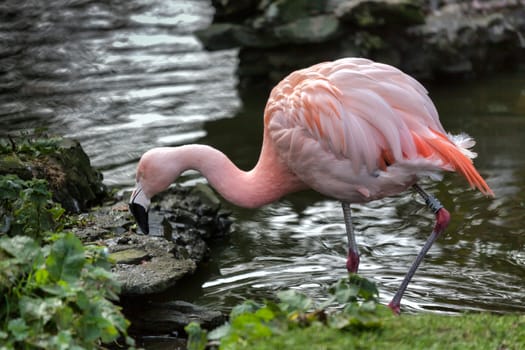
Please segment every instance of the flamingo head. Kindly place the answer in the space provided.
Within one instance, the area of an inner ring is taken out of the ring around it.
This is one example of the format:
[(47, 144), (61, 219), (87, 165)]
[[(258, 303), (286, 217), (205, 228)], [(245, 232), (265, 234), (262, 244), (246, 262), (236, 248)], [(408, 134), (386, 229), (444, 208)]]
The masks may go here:
[(139, 182), (136, 187), (133, 191), (129, 203), (129, 210), (134, 217), (138, 225), (144, 234), (149, 234), (149, 227), (148, 214), (150, 203), (150, 198), (147, 196)]

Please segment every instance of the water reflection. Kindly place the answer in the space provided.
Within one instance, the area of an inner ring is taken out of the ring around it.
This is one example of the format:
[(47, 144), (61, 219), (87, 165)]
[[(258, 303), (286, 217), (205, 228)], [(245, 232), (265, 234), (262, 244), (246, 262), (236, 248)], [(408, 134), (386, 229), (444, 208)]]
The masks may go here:
[[(92, 0), (37, 2), (6, 0), (0, 6), (0, 121), (0, 135), (29, 128), (41, 127), (79, 139), (96, 166), (102, 168), (108, 185), (127, 186), (131, 184), (137, 159), (145, 150), (157, 145), (173, 145), (198, 141), (221, 149), (242, 168), (247, 169), (256, 163), (262, 137), (262, 113), (268, 91), (251, 87), (241, 91), (242, 107), (235, 86), (236, 51), (204, 52), (192, 31), (206, 26), (211, 21), (212, 9), (207, 1), (179, 1), (133, 0), (104, 2)], [(452, 132), (467, 131), (478, 140), (476, 164), (497, 195), (492, 201), (467, 188), (466, 181), (448, 174), (441, 183), (424, 183), (425, 187), (437, 195), (453, 216), (449, 229), (437, 242), (409, 286), (404, 301), (406, 309), (451, 312), (465, 310), (525, 311), (524, 281), (525, 277), (525, 197), (525, 76), (521, 74), (477, 81), (429, 87), (446, 128)], [(167, 299), (181, 297), (227, 311), (234, 303), (249, 298), (272, 298), (276, 290), (292, 286), (322, 301), (328, 285), (345, 275), (346, 242), (340, 204), (310, 191), (289, 196), (283, 200), (258, 210), (232, 208), (236, 222), (230, 239), (216, 242), (210, 262), (201, 266), (198, 273), (162, 296)], [(430, 231), (434, 219), (415, 194), (406, 194), (354, 207), (354, 219), (362, 256), (361, 273), (377, 282), (384, 302), (390, 299)], [(181, 181), (188, 183), (203, 180), (193, 173)]]

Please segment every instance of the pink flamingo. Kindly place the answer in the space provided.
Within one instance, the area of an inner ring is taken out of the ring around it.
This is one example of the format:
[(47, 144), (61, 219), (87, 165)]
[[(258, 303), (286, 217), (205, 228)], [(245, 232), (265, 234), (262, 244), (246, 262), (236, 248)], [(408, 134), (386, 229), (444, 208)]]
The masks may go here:
[(450, 214), (437, 199), (423, 190), (417, 183), (419, 178), (425, 176), (436, 178), (441, 170), (456, 171), (463, 175), (472, 187), (477, 187), (484, 195), (493, 196), (492, 191), (474, 167), (471, 159), (477, 155), (468, 149), (474, 145), (474, 140), (464, 134), (455, 136), (446, 133), (439, 120), (438, 114), (424, 87), (414, 79), (394, 67), (360, 58), (344, 58), (293, 72), (273, 88), (266, 106), (264, 116), (264, 137), (258, 164), (250, 171), (241, 171), (221, 152), (209, 146), (193, 144), (176, 147), (153, 148), (143, 155), (138, 165), (135, 188), (130, 198), (130, 209), (144, 234), (149, 231), (147, 214), (151, 197), (168, 188), (183, 171), (190, 169), (198, 170), (227, 201), (242, 207), (255, 208), (277, 200), (289, 193), (309, 188), (341, 201), (348, 240), (348, 256), (346, 266), (350, 272), (358, 272), (359, 254), (351, 222), (350, 203), (361, 203), (397, 194), (413, 186), (436, 216), (434, 228), (389, 305), (394, 312), (399, 313), (401, 298), (418, 266), (436, 239), (449, 224)]

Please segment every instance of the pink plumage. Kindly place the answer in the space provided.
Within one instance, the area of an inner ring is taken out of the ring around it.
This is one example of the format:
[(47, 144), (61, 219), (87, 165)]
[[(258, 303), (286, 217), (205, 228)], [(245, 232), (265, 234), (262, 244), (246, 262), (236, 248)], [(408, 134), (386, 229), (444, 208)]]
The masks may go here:
[[(419, 177), (432, 174), (442, 170), (458, 170), (466, 176), (472, 186), (476, 186), (485, 194), (493, 193), (473, 167), (470, 158), (475, 155), (453, 141), (446, 133), (439, 120), (437, 112), (424, 87), (414, 79), (394, 67), (360, 58), (346, 58), (331, 62), (322, 63), (293, 73), (281, 81), (272, 91), (265, 112), (265, 134), (292, 172), (310, 187), (328, 196), (354, 203), (364, 202), (402, 192), (415, 183)], [(473, 143), (467, 137), (461, 142), (472, 147)]]
[(257, 165), (250, 171), (241, 171), (221, 152), (211, 147), (202, 145), (155, 148), (145, 153), (139, 162), (136, 179), (137, 185), (130, 198), (130, 208), (144, 233), (149, 233), (147, 211), (152, 197), (167, 188), (184, 170), (193, 169), (201, 172), (212, 186), (227, 200), (239, 206), (254, 208), (277, 200), (288, 193), (310, 188), (341, 201), (349, 244), (347, 267), (350, 272), (358, 272), (359, 254), (350, 218), (350, 203), (361, 203), (402, 192), (412, 187), (423, 197), (427, 205), (436, 214), (436, 225), (389, 306), (398, 313), (401, 298), (412, 276), (428, 250), (449, 223), (450, 215), (437, 199), (424, 191), (416, 182), (423, 176), (435, 177), (442, 171), (456, 171), (463, 175), (471, 185), (486, 195), (494, 194), (474, 167), (472, 161), (476, 154), (469, 150), (475, 142), (466, 135), (448, 135), (439, 121), (438, 114), (424, 87), (414, 79), (394, 67), (360, 58), (346, 58), (335, 61), (322, 63), (292, 73), (280, 82), (272, 91), (265, 109), (263, 145)]

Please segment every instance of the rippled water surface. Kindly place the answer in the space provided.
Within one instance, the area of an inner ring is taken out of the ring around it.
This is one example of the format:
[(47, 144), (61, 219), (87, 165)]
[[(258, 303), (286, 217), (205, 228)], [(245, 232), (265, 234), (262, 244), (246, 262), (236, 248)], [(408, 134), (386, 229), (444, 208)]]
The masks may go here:
[[(0, 8), (0, 134), (32, 128), (42, 128), (79, 139), (95, 165), (103, 170), (107, 185), (130, 187), (137, 160), (144, 151), (154, 146), (200, 142), (220, 148), (246, 170), (256, 163), (262, 134), (262, 114), (267, 92), (250, 87), (236, 91), (236, 51), (205, 52), (192, 32), (210, 24), (213, 11), (207, 1), (116, 1), (106, 2), (89, 0), (30, 2), (6, 0)], [(452, 132), (466, 131), (477, 139), (477, 166), (496, 194), (496, 199), (485, 199), (480, 193), (469, 190), (465, 180), (448, 173), (441, 183), (423, 183), (452, 213), (452, 221), (444, 236), (433, 247), (411, 283), (404, 299), (405, 309), (450, 312), (465, 310), (525, 311), (525, 194), (525, 73), (491, 77), (469, 82), (454, 82), (428, 86), (446, 128)], [(293, 287), (322, 300), (326, 287), (345, 275), (346, 237), (339, 203), (311, 192), (303, 192), (257, 210), (247, 210), (231, 207), (235, 222), (230, 239), (215, 243), (210, 261), (202, 266), (198, 273), (173, 290), (164, 294), (163, 298), (183, 298), (224, 310), (246, 298), (272, 297), (277, 289)], [(378, 283), (382, 298), (386, 302), (391, 298), (433, 226), (433, 217), (414, 194), (409, 193), (352, 208), (362, 257), (360, 272)], [(191, 173), (181, 180), (186, 183), (203, 180)]]

